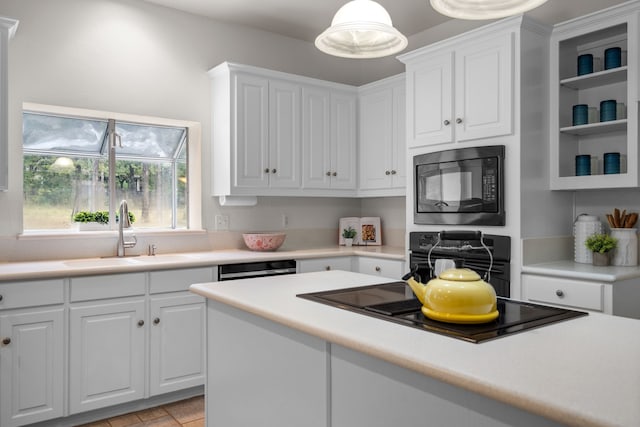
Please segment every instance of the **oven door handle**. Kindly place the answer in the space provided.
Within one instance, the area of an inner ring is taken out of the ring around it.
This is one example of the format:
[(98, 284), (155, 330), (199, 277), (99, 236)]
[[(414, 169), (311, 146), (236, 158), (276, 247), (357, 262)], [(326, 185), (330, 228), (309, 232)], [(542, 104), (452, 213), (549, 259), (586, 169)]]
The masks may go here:
[(482, 231), (475, 231), (453, 230), (447, 231), (440, 231), (439, 236), (440, 240), (482, 240)]

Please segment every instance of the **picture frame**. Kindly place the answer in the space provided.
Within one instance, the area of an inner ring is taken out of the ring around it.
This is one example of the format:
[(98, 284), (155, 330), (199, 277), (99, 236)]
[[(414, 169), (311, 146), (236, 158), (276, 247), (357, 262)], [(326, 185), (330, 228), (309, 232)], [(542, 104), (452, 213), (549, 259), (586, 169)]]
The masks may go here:
[(356, 235), (353, 240), (353, 245), (368, 246), (380, 246), (382, 243), (382, 237), (381, 222), (379, 217), (347, 217), (339, 219), (338, 239), (339, 245), (345, 245), (345, 241), (342, 235), (343, 230), (351, 227), (356, 230)]

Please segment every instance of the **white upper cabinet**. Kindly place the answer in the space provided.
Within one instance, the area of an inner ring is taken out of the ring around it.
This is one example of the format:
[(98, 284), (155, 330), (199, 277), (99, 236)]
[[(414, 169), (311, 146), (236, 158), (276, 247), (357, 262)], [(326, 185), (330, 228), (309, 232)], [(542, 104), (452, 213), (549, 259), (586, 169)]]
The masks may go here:
[(404, 195), (405, 191), (406, 172), (405, 111), (405, 84), (404, 75), (399, 75), (360, 88), (359, 103), (359, 195), (375, 196)]
[(348, 86), (242, 65), (223, 63), (208, 72), (212, 81), (212, 181), (212, 193), (216, 196), (293, 196), (310, 195), (327, 196), (355, 194), (356, 169), (356, 89)]
[[(638, 41), (640, 36), (638, 30), (640, 6), (639, 2), (631, 2), (555, 26), (551, 41), (550, 130), (550, 184), (552, 190), (568, 190), (636, 187), (640, 185), (638, 170), (638, 77)], [(594, 58), (592, 72), (578, 72), (578, 56), (590, 55)], [(604, 153), (616, 153), (620, 155), (619, 170), (604, 168)], [(573, 105), (587, 105), (589, 112), (586, 123), (580, 120), (573, 122)], [(590, 169), (582, 173), (576, 173), (576, 158), (579, 154), (590, 156)], [(620, 47), (620, 64), (605, 63), (605, 50)], [(616, 107), (611, 117), (601, 117), (601, 101), (613, 100)]]
[(19, 21), (10, 18), (0, 17), (0, 191), (4, 191), (8, 189), (8, 47), (9, 41), (13, 36), (17, 28)]
[(248, 73), (237, 70), (225, 63), (211, 71), (213, 86), (213, 137), (212, 162), (214, 166), (212, 174), (214, 195), (246, 195), (267, 194), (274, 189), (295, 190), (299, 188), (301, 183), (300, 160), (300, 85), (252, 73)]
[(343, 92), (322, 87), (304, 86), (302, 90), (302, 97), (303, 107), (302, 111), (303, 179), (303, 189), (323, 189), (356, 190), (356, 94)]
[(482, 36), (462, 37), (444, 46), (437, 44), (402, 56), (401, 60), (406, 63), (407, 89), (407, 127), (409, 148), (480, 139), (511, 134), (513, 130), (514, 36), (512, 31), (488, 32)]

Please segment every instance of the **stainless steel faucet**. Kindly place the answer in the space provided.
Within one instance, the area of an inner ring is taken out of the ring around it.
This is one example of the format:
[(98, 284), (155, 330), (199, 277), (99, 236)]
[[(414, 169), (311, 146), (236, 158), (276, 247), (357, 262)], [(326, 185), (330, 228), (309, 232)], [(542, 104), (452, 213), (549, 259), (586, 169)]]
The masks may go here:
[(129, 216), (127, 201), (123, 199), (119, 207), (119, 220), (118, 231), (117, 254), (118, 257), (125, 257), (125, 248), (131, 248), (135, 246), (137, 242), (136, 236), (131, 236), (133, 240), (126, 240), (123, 232), (124, 228), (130, 228), (131, 224)]

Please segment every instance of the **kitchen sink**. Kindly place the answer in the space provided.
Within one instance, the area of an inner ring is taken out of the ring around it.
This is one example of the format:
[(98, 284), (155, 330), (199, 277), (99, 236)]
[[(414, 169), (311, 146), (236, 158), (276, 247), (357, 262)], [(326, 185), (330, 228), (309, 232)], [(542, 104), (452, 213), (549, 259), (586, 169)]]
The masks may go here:
[(188, 256), (176, 254), (170, 255), (163, 255), (145, 256), (141, 256), (132, 260), (136, 263), (146, 264), (148, 263), (152, 264), (159, 263), (183, 262), (192, 259)]

